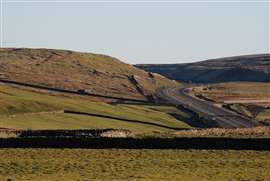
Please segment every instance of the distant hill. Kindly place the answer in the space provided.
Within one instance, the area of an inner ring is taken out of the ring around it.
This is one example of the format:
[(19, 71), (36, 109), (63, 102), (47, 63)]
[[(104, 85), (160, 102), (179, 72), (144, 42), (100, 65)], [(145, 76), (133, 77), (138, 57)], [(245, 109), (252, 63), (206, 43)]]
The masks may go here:
[(270, 54), (258, 54), (256, 55), (250, 55), (230, 57), (215, 59), (208, 60), (194, 63), (178, 64), (160, 64), (146, 65), (148, 64), (135, 65), (138, 67), (148, 71), (158, 73), (172, 79), (182, 82), (207, 83), (227, 82), (232, 81), (243, 81), (266, 82), (270, 82)]
[(46, 49), (2, 48), (0, 51), (0, 80), (8, 80), (31, 84), (76, 91), (87, 92), (102, 95), (145, 100), (149, 98), (148, 96), (155, 95), (157, 89), (163, 86), (175, 86), (177, 83), (157, 74), (148, 73), (131, 65), (124, 63), (117, 59), (112, 57), (103, 55), (60, 50)]

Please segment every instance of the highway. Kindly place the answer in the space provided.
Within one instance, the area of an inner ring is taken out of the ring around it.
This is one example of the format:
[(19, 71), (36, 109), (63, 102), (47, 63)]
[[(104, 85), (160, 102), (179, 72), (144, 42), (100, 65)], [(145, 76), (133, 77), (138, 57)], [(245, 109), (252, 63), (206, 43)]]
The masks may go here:
[(259, 124), (255, 121), (249, 118), (243, 116), (231, 111), (224, 108), (215, 106), (212, 102), (207, 101), (198, 99), (191, 96), (186, 93), (186, 88), (164, 88), (160, 90), (160, 96), (164, 99), (168, 101), (170, 103), (177, 105), (182, 105), (191, 110), (197, 113), (202, 117), (206, 119), (210, 122), (214, 122), (217, 126), (217, 127), (226, 128), (238, 128), (253, 127), (258, 125)]

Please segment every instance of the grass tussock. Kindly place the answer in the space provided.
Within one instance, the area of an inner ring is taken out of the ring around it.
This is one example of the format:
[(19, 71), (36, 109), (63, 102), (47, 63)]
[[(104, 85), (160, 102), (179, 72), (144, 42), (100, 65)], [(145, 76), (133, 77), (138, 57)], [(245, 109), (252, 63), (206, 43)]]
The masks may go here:
[(176, 131), (168, 133), (167, 136), (172, 137), (247, 137), (245, 138), (254, 137), (265, 137), (270, 138), (270, 127), (264, 126), (259, 126), (261, 127), (245, 128), (228, 129), (222, 128), (213, 128), (198, 130), (190, 130)]
[(107, 149), (103, 150), (87, 149), (0, 149), (0, 179), (5, 180), (10, 177), (13, 180), (104, 180), (181, 180), (186, 181), (195, 180), (269, 180), (270, 176), (269, 172), (270, 166), (270, 152), (244, 151), (239, 151), (191, 150), (137, 150), (115, 149)]
[[(113, 57), (102, 55), (61, 50), (45, 49), (11, 49), (4, 48), (6, 49), (0, 49), (0, 79), (3, 79), (55, 88), (71, 90), (84, 90), (90, 93), (102, 95), (145, 100), (147, 95), (141, 95), (141, 91), (148, 95), (155, 94), (157, 89), (163, 86), (175, 86), (179, 84), (162, 76), (151, 74), (151, 76), (146, 72), (131, 65), (124, 63)], [(136, 77), (136, 81), (143, 90), (137, 90), (138, 86), (130, 81), (130, 77)]]

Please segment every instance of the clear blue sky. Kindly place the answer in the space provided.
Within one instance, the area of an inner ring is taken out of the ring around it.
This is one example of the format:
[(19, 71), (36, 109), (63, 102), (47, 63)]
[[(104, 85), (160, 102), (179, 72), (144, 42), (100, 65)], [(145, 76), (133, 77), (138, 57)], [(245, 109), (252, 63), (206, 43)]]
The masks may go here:
[(126, 62), (131, 63), (177, 63), (197, 61), (212, 58), (245, 54), (261, 53), (265, 53), (269, 52), (269, 2), (237, 2), (193, 2), (189, 3), (185, 2), (121, 2), (105, 2), (101, 3), (95, 2), (57, 2), (34, 2), (35, 0), (24, 2), (11, 2), (11, 0), (3, 0), (3, 47), (26, 47), (37, 48), (41, 47), (48, 48), (66, 49), (106, 54), (117, 57)]

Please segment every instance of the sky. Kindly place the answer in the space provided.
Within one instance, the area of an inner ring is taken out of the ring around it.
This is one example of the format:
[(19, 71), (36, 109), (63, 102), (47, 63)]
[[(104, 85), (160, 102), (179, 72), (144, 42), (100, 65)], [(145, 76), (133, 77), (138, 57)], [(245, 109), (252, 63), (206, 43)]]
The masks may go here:
[(145, 63), (178, 63), (191, 62), (220, 57), (269, 52), (269, 1), (223, 1), (219, 0), (205, 1), (151, 1), (112, 1), (75, 1), (67, 0), (63, 2), (46, 0), (2, 0), (1, 13), (1, 37), (2, 47), (53, 48), (105, 54), (116, 57), (125, 62), (134, 64)]

